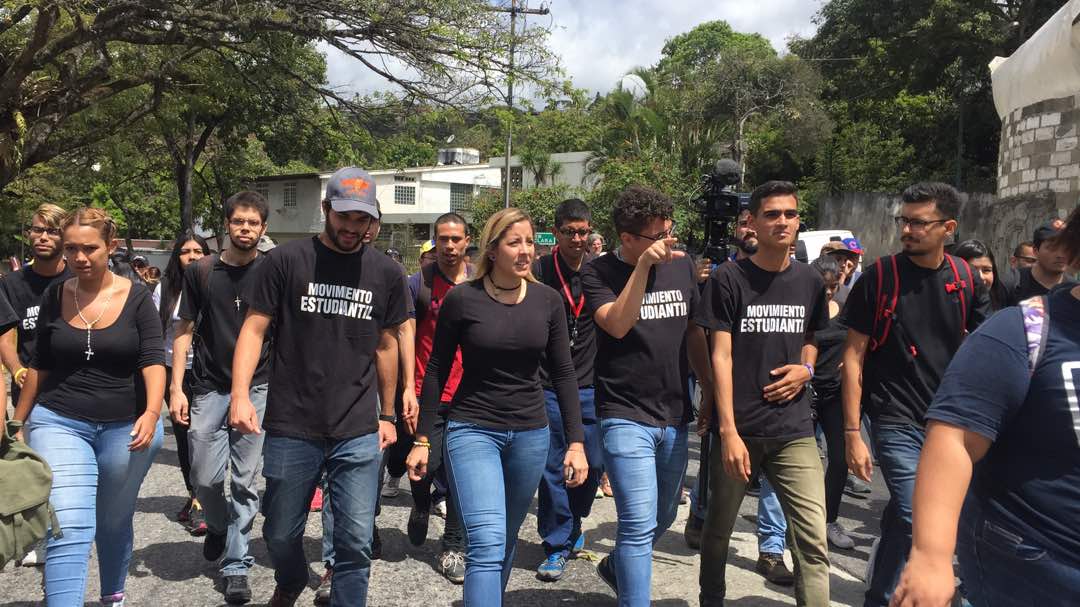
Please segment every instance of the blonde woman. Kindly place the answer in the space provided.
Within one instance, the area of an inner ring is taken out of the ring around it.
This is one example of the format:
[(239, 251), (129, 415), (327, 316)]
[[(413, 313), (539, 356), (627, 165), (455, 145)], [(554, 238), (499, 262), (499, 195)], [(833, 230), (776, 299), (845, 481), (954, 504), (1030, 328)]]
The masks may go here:
[(559, 293), (534, 279), (530, 269), (535, 256), (533, 227), (527, 214), (511, 207), (492, 215), (483, 229), (474, 279), (449, 291), (440, 310), (432, 352), (423, 383), (417, 440), (408, 458), (411, 478), (418, 479), (426, 472), (430, 433), (456, 350), (461, 349), (463, 375), (450, 407), (445, 443), (451, 493), (459, 505), (468, 544), (464, 590), (465, 606), (499, 606), (511, 571), (517, 535), (544, 471), (549, 443), (548, 419), (539, 374), (541, 357), (546, 354), (553, 387), (557, 395), (569, 448), (563, 464), (568, 488), (581, 485), (588, 475), (575, 371), (571, 359), (566, 319)]

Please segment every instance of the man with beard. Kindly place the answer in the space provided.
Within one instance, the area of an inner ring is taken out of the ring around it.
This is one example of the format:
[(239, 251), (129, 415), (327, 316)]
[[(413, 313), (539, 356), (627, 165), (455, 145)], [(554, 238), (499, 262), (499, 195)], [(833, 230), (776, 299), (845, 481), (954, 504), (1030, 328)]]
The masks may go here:
[[(196, 497), (202, 505), (208, 530), (204, 540), (203, 557), (210, 562), (223, 557), (220, 566), (226, 603), (243, 604), (252, 598), (246, 575), (255, 561), (248, 551), (250, 531), (259, 506), (255, 475), (263, 442), (262, 434), (244, 434), (228, 427), (233, 354), (248, 305), (244, 299), (265, 259), (256, 248), (267, 226), (269, 207), (264, 197), (254, 191), (236, 193), (225, 202), (226, 229), (230, 245), (217, 256), (206, 256), (187, 267), (173, 346), (173, 367), (169, 404), (172, 418), (188, 423), (192, 465), (191, 478)], [(270, 342), (262, 340), (249, 398), (260, 421), (265, 410), (270, 357)], [(194, 357), (192, 386), (193, 402), (189, 403), (184, 391), (185, 362), (195, 332), (199, 338)], [(229, 500), (225, 494), (226, 466), (231, 470)]]
[[(7, 300), (18, 317), (18, 324), (0, 335), (0, 359), (12, 376), (11, 393), (12, 403), (17, 403), (35, 347), (36, 323), (42, 294), (55, 282), (61, 282), (73, 276), (62, 255), (62, 235), (59, 225), (66, 212), (58, 206), (46, 203), (36, 209), (25, 232), (32, 248), (32, 262), (0, 280), (0, 292)], [(35, 548), (20, 561), (23, 566), (44, 564), (43, 544), (40, 553)]]
[[(371, 548), (382, 451), (396, 441), (394, 406), (398, 375), (398, 329), (407, 320), (406, 291), (399, 266), (372, 246), (363, 245), (363, 236), (379, 216), (374, 179), (364, 170), (347, 166), (330, 176), (322, 206), (326, 226), (321, 234), (279, 245), (268, 256), (248, 294), (249, 309), (240, 332), (233, 361), (230, 425), (248, 435), (266, 431), (263, 473), (267, 483), (263, 503), (265, 541), (275, 572), (276, 587), (270, 607), (292, 607), (308, 583), (308, 567), (303, 548), (303, 534), (312, 495), (323, 471), (327, 473), (329, 502), (334, 511), (334, 562), (330, 601), (331, 606), (365, 605), (371, 566)], [(263, 339), (269, 330), (273, 334), (273, 369), (263, 425), (250, 398), (250, 387), (258, 366)]]
[(925, 437), (925, 416), (946, 369), (966, 335), (975, 329), (989, 315), (989, 296), (980, 279), (963, 260), (945, 254), (945, 243), (956, 232), (961, 193), (943, 183), (918, 183), (905, 190), (896, 223), (901, 232), (902, 253), (881, 259), (867, 269), (850, 293), (844, 311), (849, 329), (842, 357), (841, 377), (845, 440), (849, 469), (869, 483), (873, 467), (871, 455), (862, 439), (860, 421), (863, 408), (869, 414), (875, 453), (891, 497), (881, 517), (881, 536), (865, 597), (864, 607), (887, 606), (912, 547), (912, 502), (916, 470)]

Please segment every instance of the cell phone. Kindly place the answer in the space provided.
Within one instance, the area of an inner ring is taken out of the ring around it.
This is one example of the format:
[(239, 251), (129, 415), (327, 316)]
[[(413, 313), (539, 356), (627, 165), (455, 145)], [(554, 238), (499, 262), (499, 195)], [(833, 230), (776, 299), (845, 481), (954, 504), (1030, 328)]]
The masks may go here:
[(569, 467), (564, 468), (564, 479), (567, 483), (573, 481), (575, 476), (575, 472), (573, 468), (568, 466)]

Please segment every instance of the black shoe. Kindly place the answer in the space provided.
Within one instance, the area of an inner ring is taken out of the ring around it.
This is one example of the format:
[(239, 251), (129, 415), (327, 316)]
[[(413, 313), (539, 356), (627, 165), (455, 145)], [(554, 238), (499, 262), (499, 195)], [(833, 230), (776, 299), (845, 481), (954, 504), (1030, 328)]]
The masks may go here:
[(689, 549), (696, 551), (700, 551), (703, 528), (704, 521), (691, 513), (688, 517), (684, 530), (684, 539)]
[(747, 486), (746, 489), (746, 494), (755, 497), (760, 497), (761, 485), (760, 475), (753, 478)]
[(294, 592), (286, 591), (280, 587), (276, 587), (273, 595), (268, 604), (268, 607), (294, 607), (295, 603), (302, 593), (302, 591)]
[(755, 570), (765, 578), (769, 582), (781, 586), (789, 587), (794, 585), (794, 575), (787, 567), (783, 559), (783, 554), (761, 553), (756, 565)]
[(618, 587), (616, 571), (613, 564), (611, 554), (601, 559), (597, 566), (597, 571), (602, 580), (618, 595)]
[(429, 523), (429, 513), (420, 511), (415, 506), (411, 509), (407, 525), (407, 533), (410, 543), (415, 546), (422, 546), (426, 540)]
[(324, 573), (316, 590), (313, 603), (317, 606), (326, 606), (330, 604), (331, 597), (332, 581), (333, 572), (332, 568), (326, 568)]
[(239, 605), (248, 603), (251, 599), (252, 595), (246, 575), (228, 575), (224, 577), (225, 586), (224, 595), (226, 603)]
[(853, 475), (849, 474), (845, 483), (844, 494), (859, 499), (866, 499), (873, 491), (872, 487), (864, 481)]
[(204, 559), (208, 561), (217, 561), (223, 555), (226, 545), (227, 534), (218, 534), (211, 532), (207, 532), (204, 539), (203, 552)]
[(381, 560), (382, 544), (377, 528), (373, 528), (373, 532), (371, 550), (371, 560)]

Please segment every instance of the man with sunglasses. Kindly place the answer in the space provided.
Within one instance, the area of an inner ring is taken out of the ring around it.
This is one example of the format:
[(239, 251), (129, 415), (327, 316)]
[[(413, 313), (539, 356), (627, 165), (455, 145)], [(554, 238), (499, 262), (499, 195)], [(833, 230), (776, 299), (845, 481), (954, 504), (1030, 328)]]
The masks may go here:
[[(64, 281), (73, 276), (62, 254), (62, 233), (59, 226), (67, 211), (56, 205), (46, 203), (39, 206), (32, 215), (30, 225), (26, 226), (25, 234), (31, 247), (32, 262), (0, 280), (0, 292), (7, 300), (18, 317), (18, 324), (0, 335), (0, 360), (12, 375), (10, 390), (12, 402), (17, 403), (35, 347), (36, 323), (42, 294), (54, 283)], [(43, 545), (41, 553), (34, 549), (20, 563), (27, 566), (44, 563)]]
[[(916, 470), (924, 440), (926, 413), (948, 365), (966, 334), (972, 331), (990, 314), (989, 296), (977, 272), (971, 272), (964, 261), (945, 255), (945, 244), (956, 231), (961, 194), (951, 186), (941, 183), (918, 183), (905, 190), (896, 223), (901, 234), (902, 252), (868, 268), (849, 294), (844, 311), (849, 329), (843, 353), (841, 373), (847, 460), (850, 470), (865, 481), (870, 481), (873, 465), (869, 450), (861, 437), (860, 419), (864, 409), (869, 414), (876, 456), (891, 497), (881, 519), (881, 537), (864, 602), (865, 607), (883, 607), (888, 604), (911, 550), (912, 504)], [(882, 310), (883, 299), (892, 312)]]

